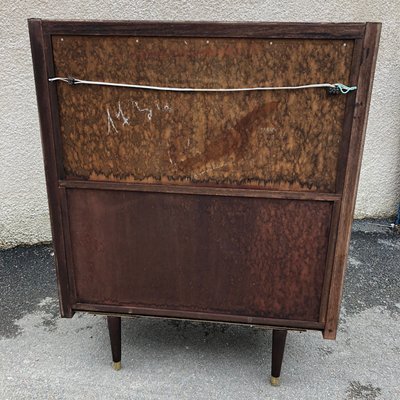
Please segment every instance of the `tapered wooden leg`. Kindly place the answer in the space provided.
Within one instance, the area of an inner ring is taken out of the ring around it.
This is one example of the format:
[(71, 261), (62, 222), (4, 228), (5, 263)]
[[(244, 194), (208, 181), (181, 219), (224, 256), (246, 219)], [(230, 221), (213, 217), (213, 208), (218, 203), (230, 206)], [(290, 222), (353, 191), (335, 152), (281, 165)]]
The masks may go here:
[(280, 375), (285, 346), (287, 334), (287, 330), (273, 330), (272, 349), (272, 357), (271, 380), (271, 384), (274, 386), (278, 386), (280, 383)]
[(111, 344), (112, 355), (113, 363), (113, 367), (116, 371), (121, 369), (121, 317), (108, 316), (107, 319), (109, 333)]

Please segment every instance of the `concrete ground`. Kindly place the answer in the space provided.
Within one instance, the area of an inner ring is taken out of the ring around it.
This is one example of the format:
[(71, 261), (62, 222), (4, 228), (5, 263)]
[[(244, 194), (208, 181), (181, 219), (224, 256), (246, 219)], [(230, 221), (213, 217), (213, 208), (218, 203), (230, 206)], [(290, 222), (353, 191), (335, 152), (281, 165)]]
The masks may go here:
[(0, 399), (242, 399), (400, 399), (400, 237), (386, 228), (388, 221), (364, 221), (354, 223), (338, 341), (325, 341), (319, 332), (289, 332), (282, 374), (282, 386), (273, 388), (268, 384), (272, 332), (252, 327), (143, 318), (123, 320), (123, 369), (117, 373), (112, 368), (108, 334), (104, 317), (78, 313), (71, 319), (59, 319), (52, 247), (47, 245), (9, 249), (0, 252)]

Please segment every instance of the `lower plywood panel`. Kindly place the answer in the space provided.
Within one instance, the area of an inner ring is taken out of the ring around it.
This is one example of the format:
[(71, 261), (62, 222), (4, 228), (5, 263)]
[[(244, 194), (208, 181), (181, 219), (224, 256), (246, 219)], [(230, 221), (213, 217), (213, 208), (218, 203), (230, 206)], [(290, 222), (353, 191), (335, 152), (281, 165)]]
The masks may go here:
[(175, 310), (313, 321), (318, 321), (329, 236), (332, 203), (323, 201), (283, 200), (133, 192), (68, 189), (68, 205), (73, 269), (78, 302), (84, 303), (148, 307)]

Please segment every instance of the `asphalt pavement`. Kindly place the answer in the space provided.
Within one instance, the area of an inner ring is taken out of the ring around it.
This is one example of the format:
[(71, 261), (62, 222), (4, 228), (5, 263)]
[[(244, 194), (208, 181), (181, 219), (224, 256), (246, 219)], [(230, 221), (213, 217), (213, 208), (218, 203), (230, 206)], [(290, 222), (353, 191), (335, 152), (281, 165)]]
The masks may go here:
[(105, 317), (83, 313), (76, 314), (71, 320), (59, 318), (53, 250), (49, 244), (0, 250), (0, 399), (232, 399), (370, 399), (400, 399), (400, 236), (387, 228), (389, 220), (354, 222), (339, 331), (336, 341), (323, 340), (320, 332), (289, 332), (284, 360), (280, 387), (270, 387), (271, 331), (255, 327), (147, 318), (122, 319), (122, 369), (117, 372), (112, 369), (109, 339)]

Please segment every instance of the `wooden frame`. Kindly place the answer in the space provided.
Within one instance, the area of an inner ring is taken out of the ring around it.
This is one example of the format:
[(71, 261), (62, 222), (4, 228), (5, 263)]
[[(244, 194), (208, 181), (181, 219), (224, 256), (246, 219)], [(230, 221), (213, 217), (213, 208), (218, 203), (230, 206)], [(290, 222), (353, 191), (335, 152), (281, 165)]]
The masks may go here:
[[(61, 313), (63, 317), (72, 317), (75, 311), (87, 311), (111, 314), (132, 314), (256, 324), (284, 328), (313, 329), (322, 331), (325, 339), (335, 339), (336, 333), (353, 215), (375, 65), (381, 26), (377, 23), (315, 24), (283, 23), (223, 23), (183, 22), (179, 23), (159, 22), (109, 22), (47, 21), (32, 18), (29, 22), (29, 27), (41, 129), (52, 231), (57, 265), (58, 284)], [(63, 166), (63, 156), (56, 86), (48, 82), (48, 77), (54, 76), (52, 35), (97, 35), (171, 37), (203, 37), (232, 38), (354, 40), (349, 84), (358, 86), (358, 90), (347, 95), (343, 128), (343, 134), (337, 167), (336, 190), (332, 193), (284, 190), (263, 190), (244, 188), (193, 185), (183, 186), (167, 184), (154, 184), (99, 182), (66, 179)], [(318, 321), (310, 321), (220, 314), (216, 312), (185, 311), (141, 306), (94, 304), (79, 301), (75, 285), (74, 271), (70, 266), (72, 258), (68, 191), (73, 189), (118, 191), (136, 193), (162, 193), (188, 195), (234, 197), (330, 202), (333, 206), (327, 254), (327, 259)]]

